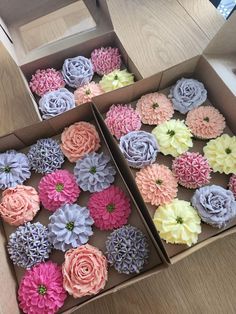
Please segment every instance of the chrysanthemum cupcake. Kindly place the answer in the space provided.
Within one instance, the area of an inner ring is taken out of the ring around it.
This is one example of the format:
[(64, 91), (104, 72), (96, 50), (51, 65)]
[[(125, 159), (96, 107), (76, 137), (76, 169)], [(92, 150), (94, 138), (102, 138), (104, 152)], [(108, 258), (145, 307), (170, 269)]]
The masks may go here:
[(87, 84), (82, 86), (75, 90), (74, 95), (76, 105), (78, 106), (80, 105), (91, 101), (93, 97), (100, 95), (104, 92), (100, 86), (100, 85), (94, 82), (91, 82)]
[(127, 86), (133, 83), (134, 83), (134, 75), (130, 73), (125, 69), (126, 70), (115, 70), (112, 72), (106, 75), (104, 75), (99, 83), (102, 89), (106, 92), (108, 92), (122, 87)]
[(119, 70), (121, 66), (121, 56), (119, 51), (118, 48), (106, 47), (101, 47), (101, 48), (93, 50), (91, 54), (91, 61), (93, 65), (94, 72), (95, 72), (99, 75), (103, 75), (108, 74), (114, 71), (115, 70)]

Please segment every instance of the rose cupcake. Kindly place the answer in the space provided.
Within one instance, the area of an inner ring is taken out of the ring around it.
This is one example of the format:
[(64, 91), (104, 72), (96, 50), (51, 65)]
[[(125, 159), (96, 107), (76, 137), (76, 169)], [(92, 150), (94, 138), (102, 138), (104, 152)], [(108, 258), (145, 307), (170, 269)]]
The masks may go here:
[(104, 75), (99, 83), (102, 89), (106, 92), (112, 91), (122, 87), (127, 86), (134, 83), (134, 75), (130, 73), (125, 69), (123, 70), (115, 70), (112, 72), (106, 75)]
[(103, 75), (108, 74), (115, 70), (120, 69), (121, 65), (121, 56), (118, 48), (106, 47), (101, 47), (101, 48), (93, 50), (91, 54), (91, 61), (93, 65), (94, 72), (95, 72), (99, 75)]
[(91, 82), (87, 84), (78, 88), (74, 93), (74, 96), (77, 107), (78, 106), (85, 103), (90, 102), (91, 102), (92, 98), (96, 96), (100, 95), (104, 92), (100, 86), (101, 85), (94, 83), (96, 82)]

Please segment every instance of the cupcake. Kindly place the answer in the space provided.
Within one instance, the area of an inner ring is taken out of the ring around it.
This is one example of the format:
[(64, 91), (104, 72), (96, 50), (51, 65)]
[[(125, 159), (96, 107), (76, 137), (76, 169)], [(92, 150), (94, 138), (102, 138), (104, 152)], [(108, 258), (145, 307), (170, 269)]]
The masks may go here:
[(67, 128), (66, 127), (61, 135), (61, 149), (64, 154), (70, 162), (75, 162), (82, 158), (87, 154), (96, 151), (100, 148), (100, 140), (98, 132), (96, 130), (95, 126), (87, 122), (82, 122), (75, 123)]
[(10, 235), (7, 247), (10, 258), (14, 265), (28, 269), (35, 265), (48, 259), (51, 251), (51, 245), (49, 242), (48, 233), (48, 229), (39, 222), (31, 224), (32, 223), (28, 222), (26, 224), (17, 228), (15, 232)]
[(57, 210), (54, 214), (49, 217), (50, 222), (48, 226), (49, 234), (49, 240), (52, 244), (54, 248), (60, 250), (64, 252), (69, 249), (78, 247), (88, 242), (89, 238), (93, 233), (92, 229), (92, 225), (94, 222), (90, 215), (89, 211), (86, 207), (82, 207), (76, 204), (68, 205), (70, 204), (65, 204)]
[(29, 162), (30, 166), (34, 171), (39, 173), (44, 174), (50, 173), (60, 168), (64, 162), (64, 156), (61, 149), (59, 144), (58, 141), (51, 139), (52, 138), (48, 138), (46, 139), (42, 139), (38, 140), (35, 144), (31, 146), (27, 155)]
[(154, 93), (146, 94), (139, 99), (136, 106), (136, 110), (139, 114), (141, 118), (142, 123), (150, 125), (158, 125), (166, 121), (170, 120), (174, 113), (173, 105), (172, 104), (170, 100), (163, 94), (156, 92)]
[(187, 188), (194, 189), (198, 188), (209, 183), (211, 178), (210, 173), (211, 173), (211, 169), (208, 162), (206, 158), (201, 155), (201, 154), (193, 152), (186, 152), (178, 157), (173, 161), (172, 168), (173, 172), (177, 179), (179, 184)]
[(173, 104), (175, 110), (179, 111), (180, 113), (185, 114), (189, 111), (193, 109), (198, 107), (206, 101), (207, 97), (207, 92), (203, 84), (195, 79), (191, 79), (181, 78), (175, 85), (171, 87), (169, 96), (168, 96), (171, 100)]
[(91, 102), (92, 98), (96, 96), (100, 95), (104, 92), (103, 91), (99, 84), (98, 84), (94, 82), (91, 82), (78, 88), (76, 90), (74, 93), (74, 96), (77, 107), (78, 106), (85, 103), (90, 102)]
[(215, 108), (211, 106), (202, 106), (200, 107), (192, 110), (188, 112), (186, 120), (186, 124), (189, 128), (193, 135), (201, 139), (210, 139), (215, 138), (221, 135), (226, 125), (224, 116)]
[(71, 204), (76, 201), (80, 194), (80, 189), (77, 185), (75, 176), (66, 170), (58, 170), (54, 172), (45, 176), (40, 180), (38, 188), (40, 200), (45, 208), (53, 212), (60, 207), (65, 204)]
[(32, 220), (40, 209), (40, 205), (39, 198), (37, 191), (31, 186), (18, 185), (14, 188), (8, 188), (2, 193), (2, 197), (0, 205), (0, 210), (1, 218), (10, 225), (17, 226), (21, 225), (27, 222)]
[(201, 232), (201, 221), (195, 209), (191, 206), (189, 202), (182, 200), (174, 199), (172, 202), (158, 207), (154, 215), (153, 220), (157, 230), (159, 231), (160, 237), (168, 243), (175, 244), (185, 244), (191, 246), (197, 242), (198, 236)]
[(132, 131), (125, 135), (121, 136), (119, 145), (122, 152), (130, 167), (135, 168), (142, 168), (151, 164), (155, 162), (156, 160), (159, 149), (155, 136), (147, 132), (143, 131)]
[(77, 161), (76, 165), (74, 169), (74, 174), (76, 178), (77, 183), (83, 191), (88, 191), (92, 193), (101, 191), (109, 187), (114, 181), (116, 172), (115, 168), (111, 162), (110, 156), (104, 154), (103, 152), (99, 154), (93, 152), (84, 156), (81, 160)]
[(177, 181), (169, 168), (163, 165), (153, 164), (146, 167), (137, 172), (135, 180), (141, 194), (145, 202), (150, 203), (157, 206), (171, 202), (175, 198), (177, 194)]
[(113, 231), (108, 237), (106, 243), (106, 247), (108, 263), (116, 269), (120, 273), (128, 274), (132, 274), (139, 273), (143, 268), (148, 261), (149, 253), (149, 247), (148, 242), (146, 236), (142, 232), (142, 231), (135, 227), (130, 225), (127, 225)]
[(130, 73), (125, 69), (123, 70), (115, 70), (112, 72), (106, 75), (104, 75), (99, 83), (102, 89), (106, 92), (112, 91), (122, 87), (127, 86), (134, 83), (134, 75)]
[(13, 150), (10, 150), (0, 154), (0, 189), (5, 189), (10, 187), (14, 187), (21, 184), (28, 179), (31, 175), (29, 161), (26, 155), (22, 153), (19, 153)]
[(166, 155), (171, 155), (175, 157), (187, 151), (191, 147), (193, 146), (192, 139), (192, 135), (190, 131), (184, 123), (183, 121), (179, 120), (172, 119), (159, 125), (152, 130), (152, 133), (156, 138), (160, 148), (160, 152)]
[(75, 88), (77, 88), (84, 85), (89, 83), (92, 79), (94, 74), (93, 67), (93, 66), (90, 60), (85, 57), (81, 56), (78, 56), (73, 58), (69, 58), (64, 61), (62, 69), (62, 73), (64, 80), (68, 86)]
[(75, 298), (80, 298), (85, 296), (94, 295), (98, 294), (104, 288), (106, 283), (108, 279), (107, 262), (106, 258), (100, 250), (88, 244), (86, 244), (74, 249), (67, 251), (65, 255), (65, 260), (62, 266), (63, 280), (63, 285), (66, 291)]
[(191, 201), (192, 205), (197, 209), (199, 215), (204, 222), (214, 227), (219, 228), (225, 227), (232, 219), (236, 217), (236, 202), (233, 194), (231, 191), (227, 190), (220, 186), (214, 185), (203, 187), (195, 191)]
[(24, 313), (51, 313), (51, 314), (55, 313), (62, 307), (67, 296), (67, 294), (63, 286), (63, 280), (61, 267), (54, 263), (50, 261), (39, 264), (35, 266), (31, 269), (26, 271), (19, 285), (18, 294), (19, 306)]
[(106, 189), (100, 192), (95, 193), (90, 196), (88, 203), (88, 207), (91, 215), (94, 220), (95, 226), (101, 230), (111, 230), (115, 228), (118, 228), (122, 226), (127, 223), (129, 216), (131, 212), (131, 207), (129, 198), (125, 194), (119, 187), (113, 185)]
[(235, 198), (236, 198), (236, 176), (235, 174), (231, 176), (229, 182), (228, 186), (229, 186), (230, 191), (233, 193)]
[(225, 174), (236, 173), (236, 136), (232, 136), (232, 137), (226, 134), (223, 134), (223, 135), (215, 139), (209, 141), (203, 149), (205, 157), (206, 157), (210, 165), (214, 172), (225, 173)]
[(118, 140), (122, 136), (127, 134), (132, 131), (136, 131), (140, 130), (141, 126), (141, 122), (139, 114), (130, 106), (132, 105), (124, 104), (118, 104), (116, 105), (112, 105), (109, 110), (106, 114), (105, 122), (112, 135), (114, 135)]
[(114, 71), (115, 70), (119, 70), (121, 66), (121, 56), (118, 48), (106, 47), (101, 47), (101, 48), (93, 50), (91, 54), (91, 61), (93, 65), (94, 72), (95, 72), (99, 75), (103, 75), (108, 74)]
[(29, 84), (31, 90), (40, 97), (44, 95), (45, 93), (57, 90), (58, 89), (63, 88), (65, 85), (61, 72), (56, 70), (52, 68), (49, 68), (45, 70), (37, 70), (35, 74), (33, 75)]

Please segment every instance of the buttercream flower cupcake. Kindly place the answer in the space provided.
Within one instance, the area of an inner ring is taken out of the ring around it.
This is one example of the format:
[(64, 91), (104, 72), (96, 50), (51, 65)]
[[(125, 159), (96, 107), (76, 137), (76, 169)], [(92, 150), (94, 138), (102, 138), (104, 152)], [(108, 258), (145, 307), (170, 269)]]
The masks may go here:
[(150, 203), (157, 206), (170, 202), (176, 197), (177, 193), (177, 181), (169, 168), (163, 165), (153, 164), (146, 167), (137, 172), (135, 180), (141, 194), (145, 202)]
[(198, 188), (209, 183), (211, 178), (210, 173), (212, 171), (206, 158), (201, 155), (201, 154), (193, 152), (187, 152), (174, 159), (172, 166), (173, 172), (177, 179), (179, 184), (187, 188), (194, 189)]
[(46, 209), (50, 211), (54, 211), (60, 207), (65, 204), (71, 204), (75, 202), (79, 196), (81, 191), (77, 185), (75, 176), (66, 170), (58, 170), (54, 172), (45, 176), (40, 180), (38, 188), (39, 192), (39, 197), (42, 204)]
[(50, 261), (39, 264), (30, 269), (26, 271), (20, 283), (18, 291), (19, 306), (24, 313), (42, 313), (48, 313), (54, 314), (63, 306), (64, 302), (67, 297), (67, 293), (63, 287), (63, 280), (61, 267), (54, 263)]
[(125, 194), (119, 187), (113, 185), (108, 188), (100, 192), (95, 193), (91, 195), (88, 202), (88, 206), (91, 215), (94, 220), (95, 226), (101, 230), (111, 230), (115, 228), (118, 228), (122, 226), (127, 223), (129, 216), (131, 212), (131, 207), (129, 198)]
[(40, 205), (39, 196), (36, 190), (30, 186), (18, 185), (14, 188), (8, 188), (3, 192), (1, 201), (0, 206), (0, 213), (3, 220), (11, 225), (18, 226), (32, 220), (40, 209)]
[(74, 95), (75, 101), (77, 106), (91, 101), (93, 97), (100, 95), (104, 92), (100, 86), (100, 85), (94, 82), (91, 82), (87, 84), (82, 86), (75, 90)]
[(173, 103), (174, 109), (184, 114), (193, 109), (198, 107), (206, 101), (207, 97), (207, 92), (203, 84), (195, 79), (191, 79), (181, 78), (181, 79), (177, 81), (175, 85), (171, 87), (169, 97)]
[(91, 54), (91, 61), (93, 65), (94, 72), (95, 72), (99, 75), (103, 75), (108, 74), (114, 71), (115, 70), (119, 70), (121, 66), (121, 57), (120, 52), (118, 48), (106, 47), (101, 47), (101, 48), (93, 50)]
[(130, 167), (135, 168), (142, 168), (155, 162), (156, 160), (159, 149), (155, 136), (147, 132), (143, 131), (132, 131), (125, 135), (121, 136), (119, 145), (122, 152)]
[(122, 136), (127, 134), (132, 131), (136, 131), (140, 130), (141, 126), (141, 122), (139, 114), (130, 106), (132, 105), (124, 104), (119, 104), (115, 105), (115, 104), (111, 106), (109, 110), (106, 114), (105, 122), (111, 133), (113, 135), (118, 139)]
[(112, 72), (108, 74), (103, 76), (99, 83), (102, 89), (106, 92), (107, 92), (126, 86), (130, 85), (134, 83), (134, 75), (130, 73), (125, 69), (123, 70), (115, 70)]
[(80, 298), (85, 296), (94, 295), (100, 292), (104, 288), (106, 283), (108, 279), (107, 262), (106, 258), (100, 250), (88, 244), (86, 244), (74, 249), (67, 251), (65, 255), (65, 260), (62, 266), (63, 280), (63, 285), (66, 291), (75, 298)]
[(186, 124), (189, 128), (194, 136), (201, 139), (210, 139), (215, 138), (221, 135), (226, 125), (224, 116), (215, 108), (211, 106), (202, 106), (200, 107), (192, 110), (188, 112), (186, 119)]
[(236, 176), (235, 174), (231, 176), (229, 182), (229, 183), (228, 185), (230, 190), (234, 195), (236, 199)]
[(192, 134), (183, 121), (179, 120), (172, 119), (159, 125), (152, 130), (152, 133), (156, 138), (160, 148), (160, 152), (166, 155), (171, 155), (175, 157), (187, 151), (191, 147), (193, 146), (192, 138)]
[(232, 136), (232, 137), (226, 134), (223, 134), (223, 135), (215, 139), (209, 141), (203, 149), (205, 157), (206, 157), (210, 165), (214, 172), (225, 173), (225, 174), (236, 173), (236, 136)]
[(100, 139), (97, 131), (96, 130), (95, 126), (90, 123), (84, 121), (75, 123), (67, 128), (65, 128), (61, 136), (61, 142), (62, 140), (61, 148), (64, 154), (70, 162), (75, 162), (83, 157), (87, 154), (96, 151), (100, 148)]
[(175, 199), (173, 201), (167, 204), (158, 207), (154, 215), (153, 220), (157, 230), (159, 231), (160, 237), (168, 243), (177, 244), (185, 244), (191, 246), (197, 242), (198, 236), (201, 232), (201, 221), (198, 215), (196, 210), (191, 206), (189, 202), (183, 200)]
[(236, 202), (233, 194), (231, 191), (227, 190), (220, 186), (214, 185), (203, 187), (195, 191), (191, 201), (192, 205), (197, 209), (199, 215), (204, 222), (214, 227), (221, 228), (226, 226), (232, 219), (236, 217)]
[(172, 104), (170, 100), (163, 94), (156, 92), (154, 93), (147, 94), (141, 97), (138, 101), (136, 107), (137, 112), (140, 114), (142, 123), (150, 125), (158, 125), (168, 120), (170, 120), (174, 113), (173, 105)]

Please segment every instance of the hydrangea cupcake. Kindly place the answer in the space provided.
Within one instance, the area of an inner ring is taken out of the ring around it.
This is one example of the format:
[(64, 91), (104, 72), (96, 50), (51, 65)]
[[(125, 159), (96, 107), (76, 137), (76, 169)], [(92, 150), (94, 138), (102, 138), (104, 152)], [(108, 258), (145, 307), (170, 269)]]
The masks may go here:
[(186, 152), (178, 157), (173, 161), (172, 168), (173, 172), (177, 179), (179, 184), (187, 188), (194, 189), (198, 188), (209, 183), (211, 178), (210, 173), (211, 173), (211, 169), (208, 162), (206, 158), (201, 155), (201, 154), (193, 152)]
[(48, 234), (48, 229), (39, 222), (31, 224), (32, 223), (28, 222), (26, 224), (17, 228), (15, 232), (10, 235), (7, 247), (10, 258), (14, 265), (28, 269), (34, 265), (44, 261), (49, 258), (49, 255), (51, 251), (51, 245), (49, 241)]
[(35, 74), (32, 77), (30, 82), (29, 85), (32, 91), (33, 92), (39, 96), (43, 96), (45, 93), (57, 90), (58, 89), (63, 88), (65, 85), (61, 72), (56, 70), (52, 68), (49, 68), (45, 70), (37, 70)]
[(191, 206), (189, 202), (183, 200), (175, 199), (172, 202), (158, 207), (154, 215), (153, 220), (157, 230), (159, 231), (160, 237), (168, 243), (175, 244), (185, 244), (191, 246), (197, 242), (198, 236), (201, 232), (201, 221), (195, 209)]
[(60, 250), (64, 252), (71, 248), (75, 248), (87, 243), (90, 237), (93, 233), (92, 229), (92, 225), (94, 222), (90, 215), (89, 211), (86, 207), (82, 207), (76, 204), (68, 205), (70, 204), (65, 204), (57, 210), (54, 214), (49, 217), (50, 222), (48, 226), (49, 234), (49, 240), (52, 244), (54, 248)]
[(109, 110), (106, 114), (105, 122), (111, 133), (113, 135), (118, 139), (122, 136), (127, 134), (132, 131), (136, 131), (140, 130), (141, 126), (141, 122), (139, 114), (130, 106), (132, 105), (122, 104), (118, 104), (116, 105), (112, 105)]
[(185, 122), (178, 120), (172, 119), (159, 125), (152, 130), (152, 133), (156, 138), (160, 148), (160, 152), (166, 155), (171, 155), (175, 157), (187, 151), (191, 147), (193, 146), (192, 135), (190, 131), (184, 123)]
[(133, 131), (123, 136), (121, 136), (119, 145), (122, 152), (130, 167), (135, 168), (142, 168), (155, 162), (156, 160), (159, 149), (155, 136), (147, 132), (143, 131)]
[(174, 113), (173, 105), (172, 104), (170, 100), (163, 94), (156, 92), (154, 93), (146, 94), (139, 99), (137, 103), (136, 108), (137, 111), (141, 117), (141, 119), (142, 123), (150, 125), (158, 125), (166, 121), (170, 120)]
[(2, 193), (2, 197), (0, 205), (0, 210), (1, 218), (6, 222), (11, 225), (18, 226), (32, 220), (40, 209), (40, 205), (39, 196), (36, 190), (30, 186), (18, 185), (14, 188), (9, 188)]
[(235, 198), (236, 198), (236, 176), (235, 174), (231, 176), (229, 182), (228, 186), (229, 186), (230, 191), (233, 193)]
[(78, 56), (73, 58), (69, 58), (64, 61), (62, 69), (62, 73), (64, 80), (68, 86), (75, 88), (77, 88), (84, 85), (89, 83), (92, 79), (94, 74), (93, 67), (91, 60), (86, 58), (82, 56)]
[(77, 106), (91, 101), (93, 97), (100, 95), (104, 92), (100, 86), (100, 85), (94, 82), (91, 82), (87, 84), (78, 88), (74, 93), (74, 95), (75, 101)]
[(87, 122), (81, 122), (75, 123), (64, 130), (61, 136), (61, 142), (62, 140), (61, 148), (64, 154), (70, 162), (75, 162), (83, 157), (87, 154), (96, 151), (100, 148), (100, 140), (98, 132), (96, 130), (95, 126)]
[(31, 176), (29, 161), (26, 155), (22, 153), (19, 153), (13, 150), (10, 150), (0, 154), (0, 189), (5, 189), (10, 187), (14, 187), (19, 184), (21, 184)]
[(43, 95), (41, 99), (39, 101), (39, 108), (43, 119), (49, 119), (65, 112), (74, 108), (75, 106), (75, 101), (74, 96), (70, 91), (65, 88), (62, 88), (55, 91), (49, 92)]
[(185, 114), (189, 111), (193, 109), (198, 107), (206, 101), (207, 97), (207, 92), (203, 84), (203, 83), (200, 82), (194, 79), (189, 79), (183, 78), (179, 80), (178, 80), (176, 84), (175, 85), (171, 87), (169, 96), (167, 97), (171, 98), (175, 111), (176, 110), (183, 114)]
[(138, 273), (143, 269), (148, 260), (149, 254), (149, 247), (148, 242), (146, 236), (142, 232), (142, 231), (135, 227), (130, 225), (127, 225), (113, 231), (108, 237), (106, 243), (107, 258), (110, 265), (114, 267), (119, 273), (129, 274), (133, 274)]
[(209, 141), (205, 147), (203, 148), (204, 154), (214, 172), (225, 173), (225, 174), (236, 173), (236, 136), (232, 136), (232, 137), (226, 134), (223, 134), (223, 135), (215, 139)]
[(54, 211), (60, 207), (65, 204), (71, 204), (76, 201), (80, 194), (80, 189), (77, 185), (75, 176), (66, 170), (58, 170), (54, 172), (45, 176), (40, 180), (38, 188), (39, 190), (39, 196), (43, 206), (50, 211)]
[(215, 108), (211, 106), (202, 106), (200, 107), (192, 110), (188, 112), (186, 120), (186, 124), (189, 128), (194, 136), (201, 139), (210, 139), (215, 138), (221, 135), (226, 125), (224, 116)]
[(67, 251), (65, 255), (65, 261), (62, 266), (63, 280), (63, 285), (67, 292), (75, 298), (80, 298), (84, 296), (95, 295), (100, 292), (104, 288), (106, 283), (108, 279), (107, 262), (106, 258), (100, 250), (88, 244), (86, 244), (74, 249)]
[(115, 228), (118, 228), (122, 226), (127, 223), (129, 216), (131, 212), (131, 207), (129, 198), (125, 194), (119, 187), (113, 185), (106, 189), (100, 192), (92, 194), (88, 202), (88, 206), (91, 215), (94, 220), (95, 226), (101, 230), (111, 230)]
[(116, 171), (114, 166), (112, 165), (110, 157), (102, 152), (103, 153), (97, 154), (99, 153), (94, 153), (86, 154), (81, 160), (77, 161), (76, 165), (74, 169), (74, 174), (76, 178), (77, 183), (83, 191), (88, 191), (92, 193), (101, 191), (107, 188), (114, 182)]
[(19, 306), (24, 313), (30, 313), (34, 314), (39, 313), (44, 314), (42, 313), (54, 314), (62, 307), (67, 296), (67, 294), (63, 286), (63, 279), (61, 267), (54, 263), (50, 261), (35, 266), (31, 269), (26, 271), (20, 283), (18, 291)]
[(233, 194), (231, 191), (227, 190), (220, 186), (214, 185), (203, 187), (195, 191), (192, 199), (192, 204), (197, 210), (199, 215), (204, 222), (214, 227), (221, 228), (226, 226), (232, 219), (236, 217), (236, 202)]
[(106, 92), (107, 92), (126, 86), (130, 85), (134, 83), (134, 75), (130, 73), (125, 69), (126, 70), (115, 70), (112, 72), (106, 75), (104, 75), (99, 83), (102, 89)]
[(141, 194), (145, 202), (150, 203), (157, 206), (171, 202), (175, 198), (177, 194), (177, 181), (169, 168), (163, 165), (153, 164), (146, 167), (137, 172), (135, 180)]
[(60, 168), (64, 162), (64, 156), (61, 149), (59, 144), (58, 141), (49, 138), (45, 139), (42, 139), (38, 140), (35, 144), (31, 146), (27, 155), (29, 161), (30, 167), (34, 170), (39, 173), (44, 174), (50, 173)]
[(121, 56), (118, 48), (106, 47), (101, 47), (101, 48), (93, 50), (91, 54), (91, 61), (93, 65), (94, 72), (95, 72), (99, 75), (103, 75), (108, 74), (115, 70), (120, 69), (121, 65)]

